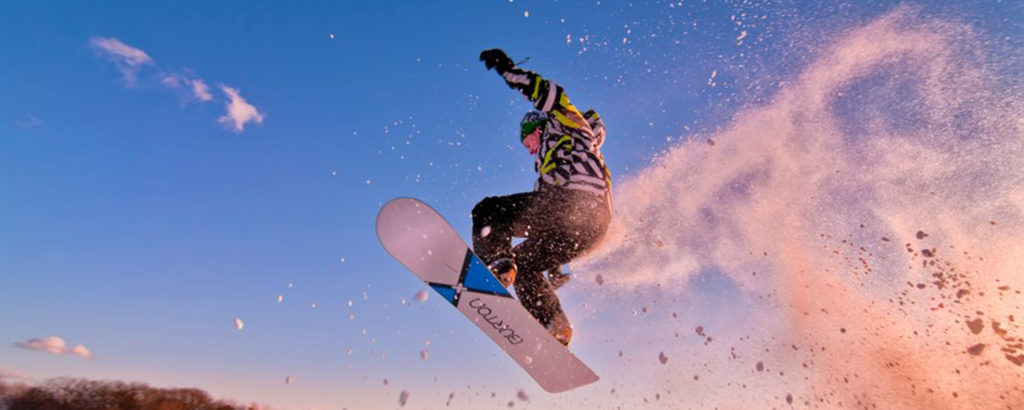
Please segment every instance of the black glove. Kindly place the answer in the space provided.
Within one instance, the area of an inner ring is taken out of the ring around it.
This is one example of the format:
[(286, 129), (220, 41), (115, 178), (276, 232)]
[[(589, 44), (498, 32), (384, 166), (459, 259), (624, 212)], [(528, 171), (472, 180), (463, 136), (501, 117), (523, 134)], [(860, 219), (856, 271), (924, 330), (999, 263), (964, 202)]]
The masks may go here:
[(487, 69), (489, 70), (495, 68), (500, 74), (514, 67), (514, 61), (509, 58), (502, 49), (490, 49), (481, 52), (479, 59), (484, 62)]

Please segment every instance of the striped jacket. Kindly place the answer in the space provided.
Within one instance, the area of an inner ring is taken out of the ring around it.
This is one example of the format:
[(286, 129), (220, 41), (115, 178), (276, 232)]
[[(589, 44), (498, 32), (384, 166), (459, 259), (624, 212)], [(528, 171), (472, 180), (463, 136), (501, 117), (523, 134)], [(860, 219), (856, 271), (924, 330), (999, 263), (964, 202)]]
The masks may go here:
[(604, 141), (605, 131), (603, 122), (593, 109), (583, 114), (572, 104), (561, 86), (533, 72), (515, 67), (500, 73), (509, 86), (520, 91), (533, 103), (535, 108), (548, 114), (549, 120), (541, 136), (541, 146), (535, 159), (535, 169), (539, 176), (535, 187), (537, 191), (553, 186), (582, 191), (604, 196), (610, 204), (611, 180), (600, 149)]

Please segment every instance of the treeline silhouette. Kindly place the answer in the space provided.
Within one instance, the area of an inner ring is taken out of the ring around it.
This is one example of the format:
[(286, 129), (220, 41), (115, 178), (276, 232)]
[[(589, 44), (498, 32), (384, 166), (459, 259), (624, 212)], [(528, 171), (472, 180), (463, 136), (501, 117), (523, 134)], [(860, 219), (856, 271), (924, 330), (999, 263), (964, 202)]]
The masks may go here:
[(213, 399), (207, 392), (194, 388), (155, 388), (139, 382), (128, 383), (120, 381), (100, 381), (61, 377), (47, 380), (38, 385), (11, 384), (0, 381), (0, 410), (53, 410), (76, 409), (89, 410), (93, 409), (112, 410), (245, 410), (267, 409), (266, 407), (254, 404), (244, 405), (229, 401)]

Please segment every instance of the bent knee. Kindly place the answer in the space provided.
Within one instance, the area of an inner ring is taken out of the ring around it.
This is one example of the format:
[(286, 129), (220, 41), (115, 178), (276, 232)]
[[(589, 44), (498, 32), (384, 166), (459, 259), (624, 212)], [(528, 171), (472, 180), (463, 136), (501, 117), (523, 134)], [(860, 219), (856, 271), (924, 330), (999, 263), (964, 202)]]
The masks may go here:
[(472, 219), (476, 221), (490, 218), (502, 211), (502, 202), (500, 197), (486, 197), (476, 204), (471, 212)]

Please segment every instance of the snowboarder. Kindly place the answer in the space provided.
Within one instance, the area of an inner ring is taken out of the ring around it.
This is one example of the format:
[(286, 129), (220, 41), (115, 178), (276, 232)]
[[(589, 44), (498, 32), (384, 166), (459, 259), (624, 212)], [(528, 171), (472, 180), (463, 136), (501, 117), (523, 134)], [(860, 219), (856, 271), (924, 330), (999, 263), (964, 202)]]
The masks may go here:
[[(535, 159), (534, 167), (539, 176), (532, 192), (484, 198), (472, 210), (474, 251), (507, 288), (512, 283), (523, 306), (563, 344), (567, 346), (572, 336), (572, 328), (554, 291), (570, 278), (559, 271), (561, 266), (596, 245), (606, 232), (611, 216), (611, 180), (600, 149), (605, 135), (603, 122), (593, 109), (583, 114), (572, 104), (561, 86), (533, 72), (519, 68), (500, 48), (482, 51), (480, 58), (488, 70), (494, 68), (509, 87), (519, 91), (532, 102), (535, 109), (526, 113), (520, 124), (520, 138), (523, 145)], [(519, 245), (512, 246), (512, 237), (526, 238)], [(547, 270), (550, 281), (544, 277)]]

